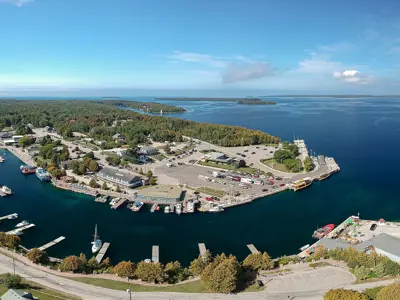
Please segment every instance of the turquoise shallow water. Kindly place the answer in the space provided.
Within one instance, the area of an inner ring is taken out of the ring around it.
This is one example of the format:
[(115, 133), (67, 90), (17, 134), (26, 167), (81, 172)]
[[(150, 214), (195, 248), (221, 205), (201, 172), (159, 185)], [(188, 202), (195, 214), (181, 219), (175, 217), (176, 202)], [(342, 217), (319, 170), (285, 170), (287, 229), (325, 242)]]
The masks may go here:
[[(108, 253), (114, 262), (124, 259), (139, 260), (151, 257), (151, 245), (159, 244), (161, 261), (180, 260), (186, 263), (198, 255), (197, 243), (202, 242), (215, 253), (223, 252), (232, 253), (241, 258), (249, 254), (245, 244), (253, 243), (261, 250), (267, 250), (273, 256), (295, 253), (300, 246), (312, 242), (311, 234), (316, 227), (330, 223), (338, 224), (349, 215), (360, 213), (362, 218), (375, 219), (382, 217), (391, 220), (400, 220), (400, 205), (397, 187), (400, 159), (398, 155), (400, 132), (400, 102), (395, 99), (277, 99), (277, 106), (246, 106), (233, 103), (199, 102), (165, 102), (185, 107), (189, 111), (178, 116), (190, 120), (245, 126), (262, 130), (292, 140), (294, 135), (302, 137), (313, 151), (335, 157), (342, 169), (340, 173), (299, 193), (287, 192), (260, 200), (248, 205), (230, 209), (221, 214), (167, 215), (160, 213), (151, 214), (148, 207), (138, 214), (125, 209), (111, 210), (108, 205), (94, 203), (93, 198), (55, 189), (49, 184), (40, 182), (34, 175), (23, 176), (19, 170), (20, 161), (9, 153), (6, 162), (0, 165), (0, 184), (6, 184), (14, 190), (15, 195), (0, 199), (0, 215), (16, 212), (20, 214), (20, 218), (36, 223), (36, 227), (27, 231), (22, 237), (24, 245), (28, 247), (39, 246), (61, 235), (66, 236), (66, 240), (49, 249), (49, 254), (58, 257), (83, 252), (90, 256), (90, 243), (96, 222), (102, 239), (112, 243)], [(0, 225), (2, 230), (9, 230), (18, 222), (6, 220)]]

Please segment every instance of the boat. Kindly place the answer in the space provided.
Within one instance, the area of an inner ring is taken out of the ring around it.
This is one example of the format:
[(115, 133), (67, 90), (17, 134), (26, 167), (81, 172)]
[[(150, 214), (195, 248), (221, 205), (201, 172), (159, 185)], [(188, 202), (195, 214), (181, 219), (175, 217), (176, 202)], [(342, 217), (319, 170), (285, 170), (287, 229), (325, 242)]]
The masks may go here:
[(175, 212), (175, 206), (172, 204), (170, 204), (170, 212), (173, 213)]
[(333, 224), (328, 224), (323, 227), (318, 229), (315, 231), (314, 232), (312, 236), (313, 238), (320, 239), (324, 237), (332, 231), (335, 227), (335, 225)]
[(305, 188), (311, 185), (312, 184), (312, 180), (309, 178), (305, 178), (300, 180), (299, 180), (292, 183), (292, 189), (295, 191), (297, 191)]
[(102, 242), (99, 238), (99, 237), (97, 233), (97, 225), (96, 223), (95, 228), (94, 241), (92, 243), (92, 253), (96, 253), (100, 250), (102, 246)]
[(50, 181), (51, 179), (51, 177), (49, 173), (42, 168), (40, 167), (36, 169), (35, 173), (38, 178), (42, 181)]
[(309, 248), (311, 246), (308, 244), (303, 246), (298, 250), (303, 251)]
[(132, 207), (132, 211), (136, 212), (140, 211), (140, 210), (144, 204), (143, 202), (136, 201)]
[(11, 195), (12, 194), (12, 190), (8, 187), (4, 185), (4, 187), (3, 185), (0, 189), (0, 191), (7, 195)]
[(27, 165), (22, 165), (21, 164), (20, 169), (23, 174), (32, 174), (36, 172), (36, 168), (35, 166)]
[(17, 219), (18, 218), (18, 214), (14, 213), (15, 214), (11, 214), (8, 218), (10, 220)]
[(154, 203), (151, 208), (150, 210), (152, 213), (159, 210), (159, 205), (156, 203)]
[(182, 205), (183, 204), (179, 203), (177, 204), (176, 205), (176, 214), (180, 215), (182, 212)]
[(26, 226), (30, 224), (29, 222), (24, 220), (24, 221), (21, 222), (16, 225), (15, 227), (18, 228)]
[(1, 155), (0, 158), (0, 163), (3, 163), (5, 160)]
[(167, 205), (164, 209), (164, 213), (170, 213), (170, 206)]
[(323, 174), (316, 178), (317, 180), (321, 181), (328, 178), (328, 176), (329, 178), (331, 174), (329, 173), (325, 173), (327, 174)]
[(19, 236), (23, 234), (23, 233), (22, 229), (17, 229), (14, 231), (14, 235), (15, 235)]
[(114, 198), (110, 201), (109, 205), (112, 206), (116, 204), (120, 201), (120, 198)]
[(194, 211), (194, 202), (192, 201), (188, 201), (187, 204), (187, 212), (189, 213), (193, 213)]
[(219, 205), (217, 205), (213, 206), (212, 208), (210, 208), (209, 212), (215, 213), (218, 212), (223, 212), (224, 210), (224, 208), (223, 207)]

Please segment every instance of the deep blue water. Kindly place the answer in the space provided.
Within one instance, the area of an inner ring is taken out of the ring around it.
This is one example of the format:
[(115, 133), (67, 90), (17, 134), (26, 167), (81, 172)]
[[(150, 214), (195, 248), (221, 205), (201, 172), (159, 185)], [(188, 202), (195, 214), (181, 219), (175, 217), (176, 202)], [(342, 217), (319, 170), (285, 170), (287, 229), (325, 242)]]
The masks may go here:
[[(214, 253), (232, 253), (242, 258), (248, 254), (247, 244), (252, 243), (260, 250), (266, 250), (273, 256), (296, 253), (300, 246), (312, 242), (311, 235), (315, 227), (331, 223), (338, 224), (350, 215), (360, 213), (361, 218), (374, 219), (382, 217), (388, 220), (400, 220), (400, 204), (397, 187), (397, 174), (400, 169), (399, 145), (400, 137), (400, 99), (277, 99), (278, 104), (274, 106), (239, 105), (235, 103), (166, 101), (162, 102), (182, 106), (189, 111), (178, 117), (203, 122), (236, 125), (259, 129), (287, 140), (292, 140), (294, 135), (305, 139), (308, 147), (317, 153), (334, 157), (343, 171), (326, 180), (298, 193), (288, 192), (259, 200), (251, 204), (230, 209), (221, 214), (200, 214), (180, 216), (157, 213), (152, 214), (146, 209), (139, 213), (133, 213), (124, 208), (113, 212), (108, 205), (96, 203), (91, 198), (55, 189), (48, 184), (42, 183), (34, 176), (24, 176), (19, 171), (19, 160), (9, 154), (5, 163), (0, 165), (0, 184), (6, 184), (16, 192), (14, 196), (0, 199), (0, 215), (16, 212), (23, 218), (33, 222), (38, 226), (27, 231), (22, 237), (24, 245), (28, 247), (39, 246), (61, 235), (67, 236), (66, 240), (49, 250), (49, 254), (60, 257), (70, 254), (89, 253), (94, 224), (98, 224), (100, 236), (104, 240), (112, 243), (108, 253), (114, 262), (124, 259), (139, 260), (151, 257), (151, 245), (160, 245), (160, 257), (163, 262), (174, 260), (189, 261), (198, 255), (197, 243), (202, 242)], [(17, 222), (6, 220), (1, 225), (1, 230), (8, 230)]]

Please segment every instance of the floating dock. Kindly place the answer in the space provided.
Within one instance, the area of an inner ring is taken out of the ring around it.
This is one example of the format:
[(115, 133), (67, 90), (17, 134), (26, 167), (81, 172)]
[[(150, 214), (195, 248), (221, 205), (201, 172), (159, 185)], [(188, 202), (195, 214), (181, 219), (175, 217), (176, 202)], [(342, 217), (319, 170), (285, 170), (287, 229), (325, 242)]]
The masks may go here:
[(157, 203), (154, 203), (151, 208), (150, 210), (151, 212), (155, 212), (158, 205)]
[(106, 196), (96, 197), (94, 201), (97, 202), (102, 203), (106, 203), (109, 198), (109, 197), (108, 195), (104, 195)]
[(200, 255), (203, 256), (205, 255), (207, 249), (206, 248), (205, 244), (204, 243), (200, 243), (198, 244)]
[(259, 253), (259, 252), (253, 244), (251, 244), (247, 245), (248, 248), (252, 254), (256, 254)]
[(1, 217), (0, 216), (0, 221), (4, 220), (10, 218), (8, 217), (17, 216), (18, 218), (18, 214), (17, 213), (13, 213), (13, 214), (8, 215)]
[(104, 256), (110, 245), (110, 243), (105, 242), (100, 250), (96, 257), (97, 262), (100, 263), (102, 260)]
[(7, 232), (5, 233), (7, 234), (16, 235), (17, 232), (23, 231), (30, 228), (35, 227), (35, 224), (31, 224), (24, 226)]
[(60, 236), (60, 237), (42, 246), (38, 248), (39, 250), (43, 251), (51, 247), (64, 240), (65, 238), (64, 236)]
[(123, 205), (126, 201), (129, 201), (126, 199), (121, 199), (120, 201), (111, 207), (111, 209), (116, 209)]
[(158, 245), (154, 245), (153, 247), (152, 245), (152, 261), (156, 263), (159, 263), (159, 247)]

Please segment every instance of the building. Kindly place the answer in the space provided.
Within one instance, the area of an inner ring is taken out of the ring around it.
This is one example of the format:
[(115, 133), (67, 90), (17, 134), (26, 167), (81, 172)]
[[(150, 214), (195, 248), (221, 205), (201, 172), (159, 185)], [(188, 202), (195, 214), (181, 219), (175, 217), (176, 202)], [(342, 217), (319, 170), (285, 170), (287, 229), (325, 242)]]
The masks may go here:
[(122, 134), (118, 133), (114, 134), (112, 137), (113, 139), (117, 139), (124, 138), (124, 136)]
[(0, 132), (0, 139), (2, 140), (6, 140), (11, 139), (13, 135), (11, 134), (13, 133), (7, 132)]
[(97, 176), (105, 180), (118, 184), (122, 186), (133, 188), (142, 185), (142, 178), (138, 176), (130, 174), (129, 173), (114, 169), (105, 167), (100, 171), (97, 174)]
[(230, 157), (229, 158), (226, 154), (218, 152), (210, 152), (204, 155), (205, 160), (207, 160), (220, 163), (224, 163), (228, 164), (232, 163), (234, 159)]
[(153, 155), (158, 153), (159, 152), (157, 148), (152, 147), (148, 146), (143, 146), (142, 148), (141, 146), (138, 152), (140, 154), (149, 155)]
[(162, 204), (173, 204), (179, 202), (183, 200), (183, 190), (181, 187), (173, 185), (157, 185), (155, 186), (149, 187), (145, 189), (138, 191), (135, 198), (135, 201), (140, 201), (157, 203)]
[(18, 143), (13, 139), (6, 139), (1, 141), (4, 146), (10, 146), (15, 145)]
[(26, 299), (35, 300), (39, 300), (39, 298), (33, 296), (31, 293), (25, 292), (22, 290), (13, 289), (9, 289), (4, 295), (2, 295), (0, 299), (3, 300), (28, 300)]

